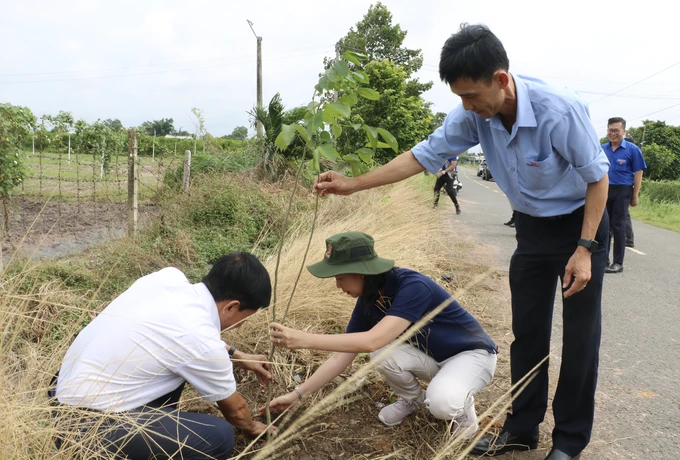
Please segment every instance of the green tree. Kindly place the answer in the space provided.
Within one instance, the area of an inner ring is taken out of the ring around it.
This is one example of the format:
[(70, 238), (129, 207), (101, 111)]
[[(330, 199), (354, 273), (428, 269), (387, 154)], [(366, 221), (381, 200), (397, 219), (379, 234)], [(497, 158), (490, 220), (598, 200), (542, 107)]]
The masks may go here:
[(240, 140), (246, 140), (248, 136), (248, 128), (244, 126), (239, 126), (235, 128), (234, 129), (230, 135), (225, 136), (225, 138), (229, 139)]
[[(281, 149), (276, 146), (275, 142), (284, 124), (292, 125), (302, 121), (307, 111), (305, 107), (297, 107), (287, 111), (282, 101), (280, 94), (276, 93), (270, 101), (267, 107), (254, 107), (249, 113), (252, 127), (255, 128), (258, 122), (262, 123), (265, 134), (262, 147), (262, 153), (261, 166), (266, 176), (273, 180), (282, 176), (286, 169), (294, 165), (292, 159), (300, 154), (304, 144), (300, 139), (293, 140), (285, 149)], [(282, 161), (278, 161), (278, 156), (282, 157)]]
[(347, 35), (337, 42), (336, 47), (340, 53), (351, 51), (362, 53), (368, 56), (368, 61), (381, 61), (386, 59), (391, 61), (406, 72), (407, 78), (406, 89), (408, 96), (419, 96), (424, 92), (432, 88), (433, 82), (421, 83), (411, 76), (421, 68), (423, 63), (422, 50), (418, 49), (409, 49), (402, 46), (407, 33), (399, 24), (393, 25), (391, 12), (381, 2), (370, 6), (368, 11), (361, 21), (351, 28)]
[[(154, 136), (154, 130), (156, 136), (165, 136), (169, 134), (173, 134), (175, 132), (174, 125), (174, 120), (171, 118), (164, 118), (160, 120), (145, 121), (138, 129), (146, 134), (150, 136)], [(112, 125), (108, 127), (113, 128)]]
[[(635, 142), (639, 144), (642, 150), (643, 156), (648, 165), (648, 169), (645, 173), (645, 177), (655, 180), (676, 180), (680, 179), (680, 127), (671, 126), (662, 121), (658, 121), (644, 120), (642, 127), (629, 128), (627, 131), (627, 136), (632, 137)], [(644, 134), (644, 144), (640, 145), (643, 139)]]
[(101, 122), (108, 127), (113, 131), (116, 132), (120, 132), (124, 130), (125, 129), (122, 123), (119, 119), (107, 119)]
[(647, 179), (654, 180), (674, 180), (678, 178), (679, 169), (680, 163), (675, 155), (667, 147), (659, 145), (655, 143), (650, 143), (644, 149), (644, 155), (645, 161), (648, 167), (644, 174)]
[[(360, 99), (353, 111), (352, 122), (374, 126), (382, 126), (394, 136), (401, 150), (405, 150), (413, 146), (425, 138), (432, 130), (434, 118), (430, 109), (430, 104), (426, 102), (419, 96), (407, 96), (407, 89), (408, 84), (406, 71), (387, 59), (379, 62), (375, 61), (366, 65), (364, 70), (370, 80), (370, 87), (382, 95), (379, 100)], [(366, 141), (363, 130), (345, 130), (343, 135), (338, 139), (337, 145), (341, 151), (355, 151), (365, 146)], [(380, 164), (385, 163), (394, 158), (395, 152), (389, 150), (387, 145), (381, 143), (375, 157), (375, 161)]]
[(19, 154), (19, 149), (23, 142), (30, 137), (32, 129), (36, 126), (37, 120), (30, 109), (26, 107), (12, 105), (8, 103), (1, 103), (0, 108), (0, 198), (4, 199), (10, 197), (14, 188), (25, 179), (25, 169), (22, 158)]
[[(1, 228), (9, 232), (9, 203), (13, 190), (25, 179), (26, 171), (22, 158), (19, 154), (19, 148), (26, 139), (30, 137), (31, 132), (36, 126), (36, 118), (28, 107), (15, 106), (8, 103), (1, 103), (0, 108), (0, 199), (3, 205), (3, 212), (4, 218)], [(0, 272), (2, 272), (2, 261), (0, 257)], [(2, 231), (0, 231), (0, 244), (2, 240)]]
[(433, 116), (432, 124), (431, 124), (430, 128), (430, 132), (434, 131), (438, 128), (443, 125), (444, 122), (447, 115), (445, 112), (436, 112)]
[[(351, 50), (366, 54), (371, 62), (356, 67), (364, 70), (370, 81), (369, 87), (382, 95), (379, 101), (361, 100), (352, 111), (352, 122), (372, 126), (384, 126), (396, 139), (401, 149), (408, 149), (423, 139), (436, 128), (436, 122), (431, 110), (431, 104), (423, 100), (422, 93), (432, 88), (432, 82), (421, 83), (412, 75), (421, 68), (423, 60), (421, 51), (402, 47), (407, 33), (399, 24), (393, 25), (391, 13), (381, 2), (370, 7), (364, 18), (353, 27), (346, 36), (339, 40), (336, 46), (341, 52)], [(347, 131), (338, 141), (339, 148), (343, 151), (353, 151), (361, 148), (362, 133)], [(375, 155), (375, 162), (384, 163), (394, 158), (395, 154), (386, 149), (382, 149)], [(325, 60), (326, 67), (330, 68), (333, 60)], [(325, 98), (335, 98), (335, 94), (325, 94)]]

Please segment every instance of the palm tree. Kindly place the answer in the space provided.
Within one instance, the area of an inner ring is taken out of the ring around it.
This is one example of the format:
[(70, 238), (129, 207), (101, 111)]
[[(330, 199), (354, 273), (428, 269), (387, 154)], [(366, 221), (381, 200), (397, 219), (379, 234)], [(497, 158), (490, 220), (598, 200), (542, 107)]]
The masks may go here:
[(294, 158), (299, 155), (303, 146), (302, 142), (298, 140), (295, 141), (284, 151), (279, 150), (275, 145), (275, 141), (281, 131), (282, 125), (296, 123), (303, 119), (306, 109), (303, 107), (297, 107), (290, 110), (286, 111), (281, 99), (280, 93), (276, 93), (269, 103), (267, 108), (261, 107), (255, 107), (249, 112), (251, 125), (254, 129), (258, 122), (262, 123), (265, 132), (265, 136), (263, 144), (261, 165), (271, 178), (276, 178), (281, 176), (294, 162)]

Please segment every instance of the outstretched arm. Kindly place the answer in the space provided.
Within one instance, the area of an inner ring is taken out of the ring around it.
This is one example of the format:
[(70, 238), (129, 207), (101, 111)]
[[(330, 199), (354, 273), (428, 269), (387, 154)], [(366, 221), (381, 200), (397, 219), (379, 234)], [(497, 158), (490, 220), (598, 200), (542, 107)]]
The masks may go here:
[(218, 407), (226, 420), (232, 424), (236, 428), (254, 436), (258, 435), (267, 429), (267, 425), (252, 419), (247, 403), (240, 393), (236, 392), (230, 396), (217, 402)]
[(426, 170), (416, 159), (410, 150), (403, 153), (381, 167), (356, 177), (348, 178), (334, 171), (328, 171), (319, 175), (315, 181), (313, 191), (321, 196), (325, 196), (329, 194), (345, 195), (349, 195), (358, 191), (364, 190), (398, 182)]
[[(294, 390), (273, 400), (270, 404), (270, 409), (274, 412), (280, 412), (295, 405), (300, 402), (302, 397), (306, 396), (316, 391), (331, 381), (346, 369), (356, 356), (356, 353), (335, 353), (323, 364), (316, 371), (309, 379), (297, 387), (299, 394)], [(260, 414), (264, 414), (265, 407), (259, 408)]]
[(312, 349), (351, 353), (368, 352), (376, 351), (391, 342), (410, 326), (411, 321), (395, 316), (387, 315), (381, 321), (368, 331), (355, 333), (333, 334), (312, 334), (286, 327), (277, 323), (270, 323), (271, 332), (270, 334), (272, 343), (277, 346), (294, 349)]

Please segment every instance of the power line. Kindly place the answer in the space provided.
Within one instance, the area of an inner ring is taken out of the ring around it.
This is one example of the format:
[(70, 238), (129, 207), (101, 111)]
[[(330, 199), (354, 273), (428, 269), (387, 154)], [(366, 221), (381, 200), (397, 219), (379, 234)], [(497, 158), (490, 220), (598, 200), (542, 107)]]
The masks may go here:
[(649, 76), (631, 84), (611, 93), (605, 95), (601, 97), (591, 101), (589, 101), (589, 104), (596, 102), (616, 94), (638, 84), (664, 72), (680, 64), (680, 60), (670, 66)]
[[(199, 63), (202, 62), (219, 61), (250, 57), (251, 55), (245, 55), (225, 56), (195, 60), (183, 61), (172, 63), (160, 63), (137, 66), (122, 67), (102, 69), (80, 70), (73, 70), (50, 72), (17, 73), (9, 74), (0, 74), (0, 77), (34, 76), (45, 75), (54, 75), (78, 73), (91, 73), (115, 71), (132, 70), (150, 67), (161, 67)], [(327, 49), (335, 45), (329, 45), (325, 46), (319, 46), (302, 48), (290, 50), (281, 50), (273, 54), (276, 55), (282, 53), (292, 53), (300, 51), (305, 51), (313, 49)]]
[[(613, 97), (628, 98), (649, 99), (676, 100), (680, 100), (680, 97), (668, 96), (658, 95), (654, 96), (634, 95), (616, 95)], [(588, 91), (572, 90), (580, 94), (584, 94), (601, 95), (607, 94), (608, 93)]]
[[(235, 63), (232, 62), (228, 63), (209, 66), (181, 68), (179, 69), (173, 69), (117, 75), (111, 75), (84, 77), (67, 78), (57, 79), (26, 80), (10, 81), (0, 81), (0, 84), (10, 84), (39, 83), (46, 82), (46, 83), (75, 81), (88, 80), (104, 79), (121, 78), (148, 75), (152, 75), (168, 73), (189, 71), (202, 70), (223, 67), (228, 67), (255, 63), (257, 61), (252, 60)], [(326, 54), (326, 51), (297, 55), (283, 56), (266, 59), (264, 61), (272, 61), (284, 59), (290, 59), (310, 56), (322, 54)]]
[[(663, 111), (668, 110), (672, 108), (680, 106), (680, 102), (672, 105), (652, 112), (639, 116), (631, 118), (628, 118), (625, 120), (630, 121), (635, 120), (647, 117)], [(603, 126), (599, 126), (597, 129), (605, 128), (607, 126), (605, 125)]]

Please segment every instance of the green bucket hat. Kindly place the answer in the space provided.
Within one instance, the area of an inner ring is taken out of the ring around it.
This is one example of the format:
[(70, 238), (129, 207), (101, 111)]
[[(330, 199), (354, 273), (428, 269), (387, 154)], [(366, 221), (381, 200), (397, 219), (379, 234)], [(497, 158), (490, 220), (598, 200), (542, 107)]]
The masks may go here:
[(378, 257), (374, 249), (374, 240), (371, 236), (361, 232), (345, 232), (329, 237), (326, 241), (326, 250), (323, 261), (307, 266), (310, 273), (319, 278), (328, 278), (343, 274), (375, 275), (387, 272), (394, 267), (394, 261)]

